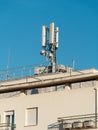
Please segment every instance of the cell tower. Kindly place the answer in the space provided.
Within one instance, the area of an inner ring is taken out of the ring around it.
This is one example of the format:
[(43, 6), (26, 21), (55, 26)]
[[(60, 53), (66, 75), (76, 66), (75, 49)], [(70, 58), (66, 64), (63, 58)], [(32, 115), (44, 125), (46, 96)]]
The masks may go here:
[(50, 27), (44, 26), (42, 26), (42, 44), (43, 50), (41, 51), (41, 55), (46, 56), (49, 62), (51, 67), (52, 67), (51, 72), (54, 73), (56, 72), (56, 51), (58, 48), (58, 37), (59, 29), (57, 26), (56, 29), (53, 22), (52, 24), (51, 22)]

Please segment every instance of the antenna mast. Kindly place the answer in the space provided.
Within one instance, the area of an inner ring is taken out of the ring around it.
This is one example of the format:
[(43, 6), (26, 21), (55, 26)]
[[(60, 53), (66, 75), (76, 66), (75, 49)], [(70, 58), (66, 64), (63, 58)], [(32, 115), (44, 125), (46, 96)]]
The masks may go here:
[(56, 29), (53, 22), (52, 24), (51, 22), (50, 27), (44, 26), (42, 26), (42, 44), (43, 50), (41, 51), (41, 55), (46, 56), (50, 64), (52, 69), (51, 70), (52, 73), (55, 73), (56, 71), (56, 51), (58, 48), (58, 33), (59, 29), (57, 26)]

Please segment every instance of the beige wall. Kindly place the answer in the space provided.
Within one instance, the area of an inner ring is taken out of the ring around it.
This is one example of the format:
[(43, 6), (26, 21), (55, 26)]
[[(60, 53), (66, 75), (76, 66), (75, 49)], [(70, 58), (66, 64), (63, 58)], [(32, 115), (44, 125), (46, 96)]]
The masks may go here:
[[(4, 113), (5, 111), (14, 110), (15, 112), (15, 119), (16, 129), (14, 130), (47, 130), (48, 125), (53, 123), (56, 122), (58, 117), (72, 116), (77, 115), (91, 114), (95, 112), (95, 94), (94, 87), (89, 87), (85, 88), (80, 88), (76, 89), (68, 90), (67, 89), (55, 92), (45, 93), (38, 94), (32, 95), (25, 95), (21, 94), (21, 95), (17, 97), (13, 97), (2, 99), (0, 99), (0, 110), (2, 124), (4, 121)], [(38, 107), (38, 125), (36, 126), (25, 126), (25, 112), (26, 108), (31, 108), (33, 107)]]

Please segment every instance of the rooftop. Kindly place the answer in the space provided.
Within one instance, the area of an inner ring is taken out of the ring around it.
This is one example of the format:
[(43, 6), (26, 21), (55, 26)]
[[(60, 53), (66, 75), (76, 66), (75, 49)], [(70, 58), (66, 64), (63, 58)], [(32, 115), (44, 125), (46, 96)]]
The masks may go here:
[(33, 76), (29, 75), (25, 75), (25, 76), (20, 78), (8, 79), (0, 82), (0, 93), (11, 92), (23, 90), (27, 90), (37, 88), (44, 88), (53, 86), (62, 85), (70, 83), (75, 83), (83, 81), (89, 81), (93, 79), (93, 80), (98, 79), (98, 70), (94, 69), (89, 69), (87, 70), (77, 71), (63, 72), (65, 73), (60, 72), (54, 73), (49, 73), (41, 75), (37, 75)]

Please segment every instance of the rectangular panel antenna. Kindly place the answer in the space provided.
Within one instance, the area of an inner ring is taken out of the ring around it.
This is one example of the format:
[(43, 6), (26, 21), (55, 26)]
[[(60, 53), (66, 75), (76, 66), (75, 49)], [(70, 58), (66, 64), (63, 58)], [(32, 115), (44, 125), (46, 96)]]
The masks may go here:
[(52, 44), (54, 43), (54, 23), (52, 23), (50, 24), (49, 37), (49, 43)]
[(42, 46), (45, 47), (46, 45), (46, 26), (42, 26)]
[(56, 41), (55, 40), (56, 44), (56, 48), (58, 48), (58, 42), (59, 32), (59, 28), (57, 26), (55, 32), (56, 33), (55, 36), (56, 37), (55, 39)]

